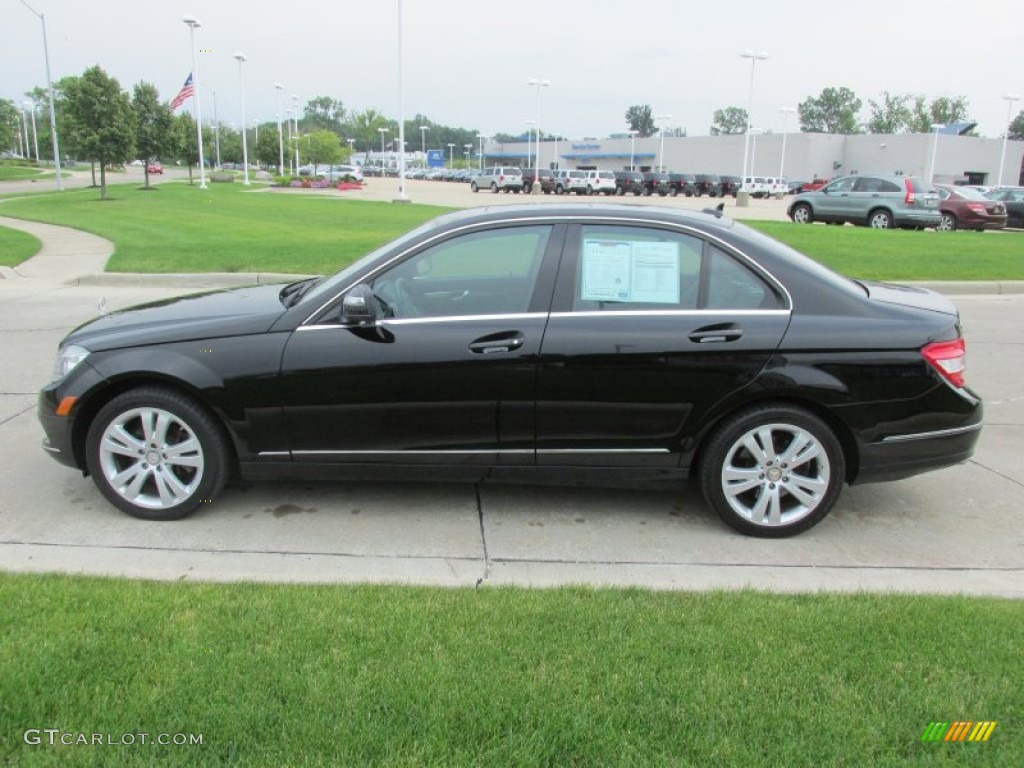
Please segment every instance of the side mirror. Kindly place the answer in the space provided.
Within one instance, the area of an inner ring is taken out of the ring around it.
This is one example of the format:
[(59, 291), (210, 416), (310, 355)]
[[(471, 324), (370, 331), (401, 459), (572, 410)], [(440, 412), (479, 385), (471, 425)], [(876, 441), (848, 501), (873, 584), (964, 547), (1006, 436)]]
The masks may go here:
[(342, 320), (344, 324), (349, 325), (366, 326), (375, 324), (377, 319), (377, 301), (370, 286), (363, 283), (355, 286), (344, 296), (342, 306)]

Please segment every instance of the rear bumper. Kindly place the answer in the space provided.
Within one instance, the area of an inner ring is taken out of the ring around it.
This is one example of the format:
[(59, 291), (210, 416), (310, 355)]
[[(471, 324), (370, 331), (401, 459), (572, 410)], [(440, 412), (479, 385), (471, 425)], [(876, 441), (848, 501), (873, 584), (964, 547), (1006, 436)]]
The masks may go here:
[(881, 440), (861, 447), (859, 472), (853, 482), (855, 484), (903, 479), (918, 474), (964, 462), (973, 455), (975, 446), (981, 434), (982, 422), (978, 422), (969, 425), (936, 431), (892, 435)]

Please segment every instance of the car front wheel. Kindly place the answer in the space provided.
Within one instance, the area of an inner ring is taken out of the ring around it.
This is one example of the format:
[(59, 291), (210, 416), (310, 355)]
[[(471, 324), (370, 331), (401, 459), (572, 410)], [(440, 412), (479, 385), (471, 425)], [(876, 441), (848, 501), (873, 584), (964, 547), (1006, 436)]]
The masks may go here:
[(790, 216), (794, 223), (803, 224), (808, 224), (813, 222), (813, 214), (809, 205), (805, 204), (798, 204), (792, 208)]
[(951, 213), (943, 213), (939, 224), (937, 228), (940, 231), (955, 231), (957, 228), (957, 220)]
[(471, 190), (473, 193), (477, 193), (479, 191), (479, 187), (475, 181), (471, 183)]
[(812, 527), (826, 516), (838, 498), (845, 474), (845, 460), (840, 444), (832, 431), (820, 418), (801, 408), (779, 405), (758, 407), (735, 416), (722, 425), (706, 446), (700, 465), (700, 478), (704, 497), (725, 522), (742, 533), (758, 537), (777, 538), (794, 535)]
[(118, 508), (135, 517), (151, 520), (181, 519), (218, 494), (226, 482), (229, 469), (229, 452), (227, 440), (216, 421), (192, 399), (172, 390), (155, 387), (144, 387), (120, 394), (101, 409), (90, 426), (86, 440), (86, 458), (88, 469), (101, 493)]
[(872, 212), (869, 216), (868, 223), (871, 228), (880, 229), (889, 229), (893, 227), (893, 219), (892, 214), (885, 210), (879, 210)]
[(492, 193), (496, 194), (498, 191), (498, 187), (496, 183), (497, 182), (492, 182), (490, 186), (490, 189)]

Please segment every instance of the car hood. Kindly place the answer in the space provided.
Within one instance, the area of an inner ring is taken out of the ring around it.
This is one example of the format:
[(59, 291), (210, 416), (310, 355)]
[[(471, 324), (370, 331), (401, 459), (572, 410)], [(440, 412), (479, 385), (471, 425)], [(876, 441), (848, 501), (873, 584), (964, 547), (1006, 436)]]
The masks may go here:
[(215, 337), (233, 336), (266, 332), (286, 310), (279, 298), (281, 284), (222, 290), (183, 296), (140, 305), (101, 316), (85, 323), (74, 330), (65, 338), (63, 344), (78, 344), (93, 352), (145, 344), (176, 342)]
[(867, 290), (869, 297), (873, 300), (885, 303), (912, 307), (958, 317), (958, 311), (954, 303), (944, 296), (931, 290), (919, 287), (868, 281), (858, 281)]

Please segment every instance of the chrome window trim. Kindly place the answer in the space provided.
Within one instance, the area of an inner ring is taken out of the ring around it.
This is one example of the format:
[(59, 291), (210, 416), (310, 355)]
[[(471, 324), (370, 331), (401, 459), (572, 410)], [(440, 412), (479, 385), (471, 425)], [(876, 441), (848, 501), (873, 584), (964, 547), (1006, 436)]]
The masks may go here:
[(706, 317), (710, 315), (720, 315), (749, 317), (756, 316), (773, 316), (788, 317), (793, 312), (789, 309), (763, 310), (728, 310), (716, 309), (694, 310), (599, 310), (595, 309), (561, 312), (552, 312), (550, 317), (623, 317), (646, 316), (689, 317)]
[(926, 432), (895, 435), (883, 438), (882, 443), (895, 443), (949, 437), (976, 431), (982, 429), (984, 423), (980, 423), (963, 427)]
[[(397, 326), (442, 323), (453, 323), (463, 321), (471, 321), (476, 322), (487, 321), (544, 319), (548, 318), (548, 313), (511, 313), (507, 314), (479, 315), (460, 315), (414, 318), (385, 318), (377, 320), (377, 325), (386, 326)], [(363, 326), (337, 324), (320, 324), (300, 326), (297, 331), (358, 328)]]
[(484, 230), (503, 225), (556, 224), (560, 223), (573, 224), (604, 222), (614, 226), (618, 224), (654, 226), (690, 234), (716, 244), (727, 253), (734, 254), (782, 294), (786, 311), (793, 311), (793, 298), (784, 284), (769, 271), (741, 250), (712, 233), (684, 223), (637, 217), (620, 217), (608, 214), (552, 214), (539, 217), (523, 216), (472, 223), (445, 230), (399, 252), (367, 273), (357, 282), (349, 282), (321, 304), (302, 321), (300, 328), (311, 324), (311, 320), (340, 298), (356, 284), (370, 280), (391, 265), (413, 252), (429, 246), (437, 241), (453, 235), (476, 229)]

